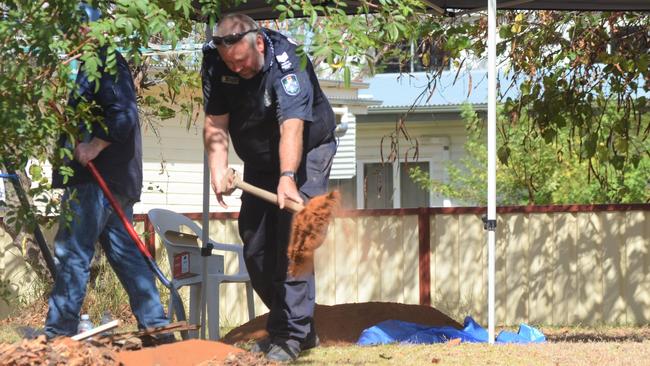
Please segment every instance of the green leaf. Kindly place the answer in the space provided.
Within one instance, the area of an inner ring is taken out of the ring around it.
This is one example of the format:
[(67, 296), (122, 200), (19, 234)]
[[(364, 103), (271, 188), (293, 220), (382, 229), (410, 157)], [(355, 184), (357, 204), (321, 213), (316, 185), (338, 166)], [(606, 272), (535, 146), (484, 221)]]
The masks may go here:
[(505, 165), (507, 166), (511, 151), (510, 147), (506, 146), (502, 146), (498, 148), (497, 152), (497, 156), (500, 162)]

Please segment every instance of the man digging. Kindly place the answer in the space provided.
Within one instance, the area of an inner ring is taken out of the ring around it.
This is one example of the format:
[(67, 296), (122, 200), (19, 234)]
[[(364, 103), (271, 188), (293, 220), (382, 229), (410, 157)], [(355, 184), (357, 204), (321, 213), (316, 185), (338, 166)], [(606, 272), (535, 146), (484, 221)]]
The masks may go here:
[(291, 227), (291, 213), (282, 210), (287, 199), (301, 203), (326, 192), (333, 157), (336, 151), (334, 135), (335, 115), (320, 86), (310, 61), (303, 70), (294, 41), (274, 31), (259, 27), (253, 19), (241, 14), (232, 14), (222, 17), (213, 40), (205, 45), (202, 72), (205, 117), (204, 138), (211, 174), (211, 184), (219, 203), (226, 208), (223, 195), (231, 193), (233, 186), (222, 183), (228, 172), (228, 148), (230, 137), (237, 155), (244, 161), (244, 181), (264, 189), (277, 192), (277, 206), (245, 192), (242, 195), (242, 205), (239, 218), (239, 232), (244, 245), (244, 256), (253, 287), (270, 311), (267, 326), (269, 337), (258, 342), (253, 348), (252, 352), (263, 352), (270, 361), (291, 361), (297, 359), (301, 351), (318, 346), (318, 341), (313, 322), (315, 299), (315, 281), (313, 271), (295, 276), (287, 274), (288, 265), (287, 250)]

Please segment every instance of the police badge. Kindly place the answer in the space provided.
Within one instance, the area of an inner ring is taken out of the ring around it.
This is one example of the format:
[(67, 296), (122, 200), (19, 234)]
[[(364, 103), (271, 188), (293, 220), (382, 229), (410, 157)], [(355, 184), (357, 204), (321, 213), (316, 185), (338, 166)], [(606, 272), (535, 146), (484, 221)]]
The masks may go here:
[(284, 90), (288, 95), (293, 96), (297, 95), (300, 91), (300, 86), (296, 75), (294, 74), (288, 74), (281, 79), (282, 87), (283, 85)]

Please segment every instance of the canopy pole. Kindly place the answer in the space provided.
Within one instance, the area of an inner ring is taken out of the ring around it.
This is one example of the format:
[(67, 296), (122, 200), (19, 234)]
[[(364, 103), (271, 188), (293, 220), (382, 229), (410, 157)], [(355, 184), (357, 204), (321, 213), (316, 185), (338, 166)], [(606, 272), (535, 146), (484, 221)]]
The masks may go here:
[(497, 92), (496, 75), (497, 70), (496, 63), (496, 0), (488, 0), (488, 37), (487, 41), (488, 59), (488, 121), (487, 132), (488, 156), (487, 217), (486, 228), (488, 231), (488, 343), (493, 344), (495, 340), (495, 252), (496, 230), (496, 90)]
[[(205, 251), (209, 242), (209, 214), (210, 206), (209, 202), (210, 194), (210, 174), (207, 153), (204, 151), (203, 168), (203, 201), (202, 224), (202, 235), (201, 239), (202, 243), (202, 247)], [(206, 334), (205, 330), (207, 310), (206, 308), (207, 304), (207, 285), (207, 255), (202, 254), (202, 274), (200, 300), (200, 304), (201, 308), (200, 313), (200, 339), (206, 339)]]
[[(206, 330), (207, 300), (207, 288), (206, 284), (208, 275), (207, 270), (207, 256), (211, 254), (211, 246), (209, 246), (209, 231), (210, 193), (211, 189), (210, 178), (210, 172), (207, 153), (204, 148), (203, 161), (203, 201), (202, 224), (202, 235), (201, 239), (202, 243), (202, 272), (201, 289), (199, 301), (200, 307), (200, 339), (206, 339)], [(212, 37), (212, 28), (209, 23), (207, 23), (205, 29), (206, 40), (210, 40)]]

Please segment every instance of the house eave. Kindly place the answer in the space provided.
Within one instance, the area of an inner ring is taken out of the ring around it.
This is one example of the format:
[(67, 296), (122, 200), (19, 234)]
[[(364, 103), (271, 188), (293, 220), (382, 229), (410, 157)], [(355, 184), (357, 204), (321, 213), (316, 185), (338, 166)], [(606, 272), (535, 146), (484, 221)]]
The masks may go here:
[[(445, 113), (460, 112), (461, 110), (462, 104), (454, 104), (452, 105), (438, 105), (418, 106), (414, 107), (408, 106), (370, 106), (368, 109), (368, 114), (371, 115), (387, 114), (406, 113)], [(482, 112), (487, 111), (487, 104), (483, 103), (478, 104), (471, 104), (474, 110)]]

